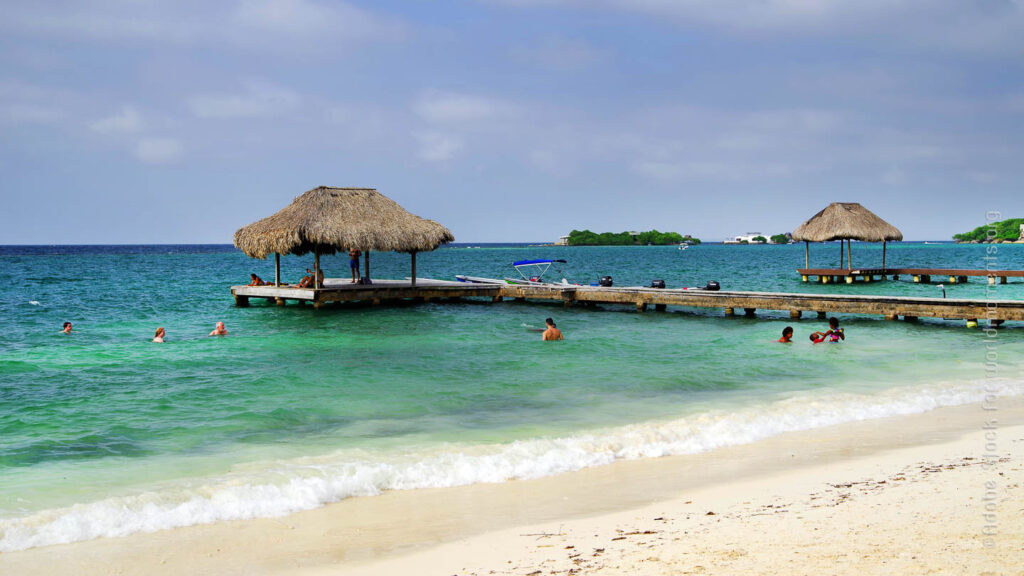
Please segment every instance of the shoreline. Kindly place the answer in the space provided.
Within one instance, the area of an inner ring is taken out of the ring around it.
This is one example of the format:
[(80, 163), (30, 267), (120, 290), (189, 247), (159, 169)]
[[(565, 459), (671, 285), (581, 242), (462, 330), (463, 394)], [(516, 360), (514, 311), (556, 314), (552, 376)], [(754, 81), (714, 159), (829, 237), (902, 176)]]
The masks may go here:
[[(983, 446), (976, 438), (987, 414), (977, 403), (906, 416), (862, 421), (801, 432), (789, 432), (765, 440), (694, 455), (621, 462), (557, 476), (492, 484), (388, 492), (375, 497), (351, 498), (324, 507), (279, 518), (227, 522), (31, 549), (0, 555), (0, 571), (29, 575), (65, 572), (80, 574), (179, 574), (183, 573), (308, 574), (420, 572), (427, 566), (440, 575), (463, 571), (467, 550), (482, 550), (478, 571), (511, 570), (505, 555), (529, 565), (530, 552), (559, 548), (536, 548), (533, 542), (513, 534), (563, 534), (562, 525), (586, 527), (616, 525), (652, 506), (667, 509), (680, 506), (681, 497), (697, 503), (698, 496), (721, 506), (751, 501), (760, 492), (797, 498), (802, 490), (822, 489), (823, 477), (834, 477), (836, 482), (851, 482), (867, 476), (889, 476), (921, 459), (951, 461), (971, 456)], [(1019, 464), (1024, 447), (1024, 397), (998, 398), (1002, 450)], [(1004, 505), (1006, 519), (1020, 505)], [(674, 548), (669, 541), (662, 555)], [(463, 551), (452, 556), (452, 546)]]

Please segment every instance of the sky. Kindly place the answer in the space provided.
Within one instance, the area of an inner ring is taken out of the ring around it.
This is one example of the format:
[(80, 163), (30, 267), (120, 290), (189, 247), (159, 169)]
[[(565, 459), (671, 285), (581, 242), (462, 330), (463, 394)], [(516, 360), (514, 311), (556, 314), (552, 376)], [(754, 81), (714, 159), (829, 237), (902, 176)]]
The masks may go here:
[(907, 240), (942, 239), (985, 223), (989, 212), (1024, 218), (1024, 0), (454, 0), (440, 1), (222, 0), (0, 1), (0, 244), (230, 243), (235, 229), (278, 211), (303, 192), (321, 185), (375, 188), (415, 214), (439, 221), (452, 230), (457, 242), (552, 241), (574, 229), (675, 231), (713, 242), (747, 232), (779, 233), (793, 230), (832, 201), (859, 202), (900, 229)]

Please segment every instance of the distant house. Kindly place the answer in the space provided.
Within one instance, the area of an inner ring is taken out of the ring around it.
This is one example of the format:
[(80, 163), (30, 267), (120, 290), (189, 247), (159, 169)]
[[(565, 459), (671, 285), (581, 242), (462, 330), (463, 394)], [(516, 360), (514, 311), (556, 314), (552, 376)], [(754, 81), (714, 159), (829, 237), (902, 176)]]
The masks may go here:
[(569, 236), (567, 235), (563, 236), (560, 236), (559, 239), (553, 244), (559, 246), (563, 246), (568, 245), (568, 242)]

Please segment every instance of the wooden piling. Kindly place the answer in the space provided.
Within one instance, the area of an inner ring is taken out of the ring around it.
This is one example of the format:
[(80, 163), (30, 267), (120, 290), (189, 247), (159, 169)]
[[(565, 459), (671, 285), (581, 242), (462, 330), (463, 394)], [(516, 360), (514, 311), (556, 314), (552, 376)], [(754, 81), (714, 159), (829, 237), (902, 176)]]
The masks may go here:
[(754, 317), (755, 315), (756, 309), (754, 308), (744, 308), (744, 310), (745, 316), (750, 317)]
[(735, 314), (734, 308), (729, 307), (725, 307), (727, 308), (724, 308), (724, 314), (727, 316), (734, 316)]
[(275, 298), (275, 304), (278, 306), (285, 306), (287, 301), (283, 298)]
[(802, 315), (802, 311), (798, 310), (792, 310), (792, 309), (789, 311), (789, 315), (791, 319), (800, 319)]

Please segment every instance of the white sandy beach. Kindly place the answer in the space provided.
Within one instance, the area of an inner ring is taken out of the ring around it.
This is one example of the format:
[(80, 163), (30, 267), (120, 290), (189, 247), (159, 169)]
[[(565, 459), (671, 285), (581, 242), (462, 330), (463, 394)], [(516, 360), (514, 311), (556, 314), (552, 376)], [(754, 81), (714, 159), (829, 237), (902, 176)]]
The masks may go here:
[(977, 405), (940, 409), (921, 415), (862, 422), (779, 436), (762, 442), (697, 455), (627, 462), (544, 479), (442, 489), (390, 492), (377, 497), (353, 498), (327, 507), (282, 518), (225, 523), (26, 550), (0, 555), (0, 574), (283, 574), (291, 576), (414, 574), (822, 574), (1024, 574), (1024, 400), (1002, 397), (991, 411)]

